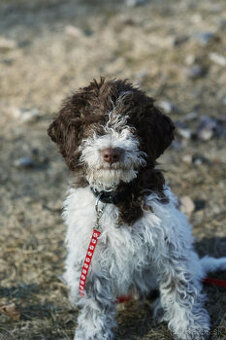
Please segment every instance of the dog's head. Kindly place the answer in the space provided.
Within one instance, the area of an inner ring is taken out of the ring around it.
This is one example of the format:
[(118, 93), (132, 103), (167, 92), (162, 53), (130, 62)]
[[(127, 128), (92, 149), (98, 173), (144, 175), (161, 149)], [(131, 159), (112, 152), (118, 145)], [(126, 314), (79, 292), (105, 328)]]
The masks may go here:
[(128, 183), (137, 177), (139, 172), (146, 167), (154, 167), (155, 161), (172, 142), (174, 126), (170, 119), (164, 115), (155, 107), (152, 99), (126, 81), (116, 80), (105, 81), (102, 77), (100, 82), (94, 81), (87, 87), (81, 89), (72, 96), (66, 99), (57, 117), (49, 127), (48, 133), (52, 140), (57, 143), (69, 169), (75, 172), (82, 170), (83, 175), (93, 187), (104, 189), (115, 188), (120, 182)]

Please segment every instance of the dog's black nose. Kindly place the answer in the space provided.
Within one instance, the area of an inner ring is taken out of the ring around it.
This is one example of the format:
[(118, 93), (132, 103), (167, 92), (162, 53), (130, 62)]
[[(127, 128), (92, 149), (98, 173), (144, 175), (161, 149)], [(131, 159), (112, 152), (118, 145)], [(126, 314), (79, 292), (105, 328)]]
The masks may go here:
[(102, 157), (105, 162), (111, 163), (111, 164), (119, 161), (123, 150), (120, 148), (105, 148), (107, 149), (103, 149), (101, 153), (102, 153)]

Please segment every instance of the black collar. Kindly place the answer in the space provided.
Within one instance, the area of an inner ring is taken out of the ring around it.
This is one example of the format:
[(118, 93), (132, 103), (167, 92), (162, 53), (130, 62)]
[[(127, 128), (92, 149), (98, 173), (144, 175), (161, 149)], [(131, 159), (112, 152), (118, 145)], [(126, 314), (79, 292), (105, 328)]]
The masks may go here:
[(104, 203), (116, 204), (117, 205), (127, 197), (129, 193), (128, 190), (124, 191), (99, 191), (95, 189), (92, 187), (90, 187), (91, 190), (95, 197), (98, 197), (100, 194), (100, 196), (99, 200)]

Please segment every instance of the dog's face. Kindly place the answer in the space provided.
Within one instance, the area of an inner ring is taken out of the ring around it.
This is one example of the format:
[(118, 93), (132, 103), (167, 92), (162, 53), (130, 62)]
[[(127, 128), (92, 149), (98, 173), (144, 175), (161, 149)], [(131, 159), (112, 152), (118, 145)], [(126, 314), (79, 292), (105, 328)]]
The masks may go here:
[(87, 87), (82, 89), (66, 100), (58, 116), (50, 126), (48, 132), (53, 141), (57, 143), (62, 154), (69, 168), (73, 171), (82, 171), (90, 185), (98, 189), (108, 189), (115, 188), (121, 182), (128, 183), (138, 176), (140, 170), (145, 167), (154, 166), (155, 161), (169, 145), (173, 138), (173, 133), (174, 127), (170, 119), (158, 111), (153, 104), (153, 100), (127, 82), (118, 80), (108, 81), (101, 80), (98, 84), (95, 80)]

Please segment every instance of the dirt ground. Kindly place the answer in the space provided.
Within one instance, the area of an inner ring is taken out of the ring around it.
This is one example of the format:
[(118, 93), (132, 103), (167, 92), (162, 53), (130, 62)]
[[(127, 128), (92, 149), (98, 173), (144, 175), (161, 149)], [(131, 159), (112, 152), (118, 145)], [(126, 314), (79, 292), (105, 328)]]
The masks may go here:
[[(65, 227), (62, 222), (60, 214), (69, 175), (60, 156), (46, 134), (46, 130), (62, 99), (73, 90), (102, 75), (107, 77), (129, 78), (158, 100), (159, 105), (171, 116), (179, 128), (175, 142), (165, 155), (160, 159), (161, 167), (166, 170), (165, 177), (175, 193), (186, 200), (185, 208), (194, 227), (193, 233), (196, 238), (196, 247), (200, 255), (209, 254), (218, 257), (225, 255), (226, 243), (225, 223), (226, 217), (226, 151), (226, 1), (162, 0), (143, 1), (139, 7), (132, 4), (140, 1), (50, 0), (0, 0), (0, 185), (0, 225), (0, 340), (7, 340), (48, 340), (73, 339), (77, 313), (68, 302), (66, 288), (61, 280), (64, 264), (65, 251), (64, 244)], [(120, 308), (116, 340), (172, 339), (166, 325), (156, 325), (153, 320), (149, 300), (141, 303), (129, 302)], [(226, 339), (226, 298), (225, 289), (214, 286), (204, 286), (208, 299), (206, 305), (212, 320), (212, 339)], [(218, 125), (213, 128), (207, 126), (204, 137), (199, 135), (200, 120), (211, 119)], [(214, 273), (213, 277), (226, 280), (226, 272)]]

